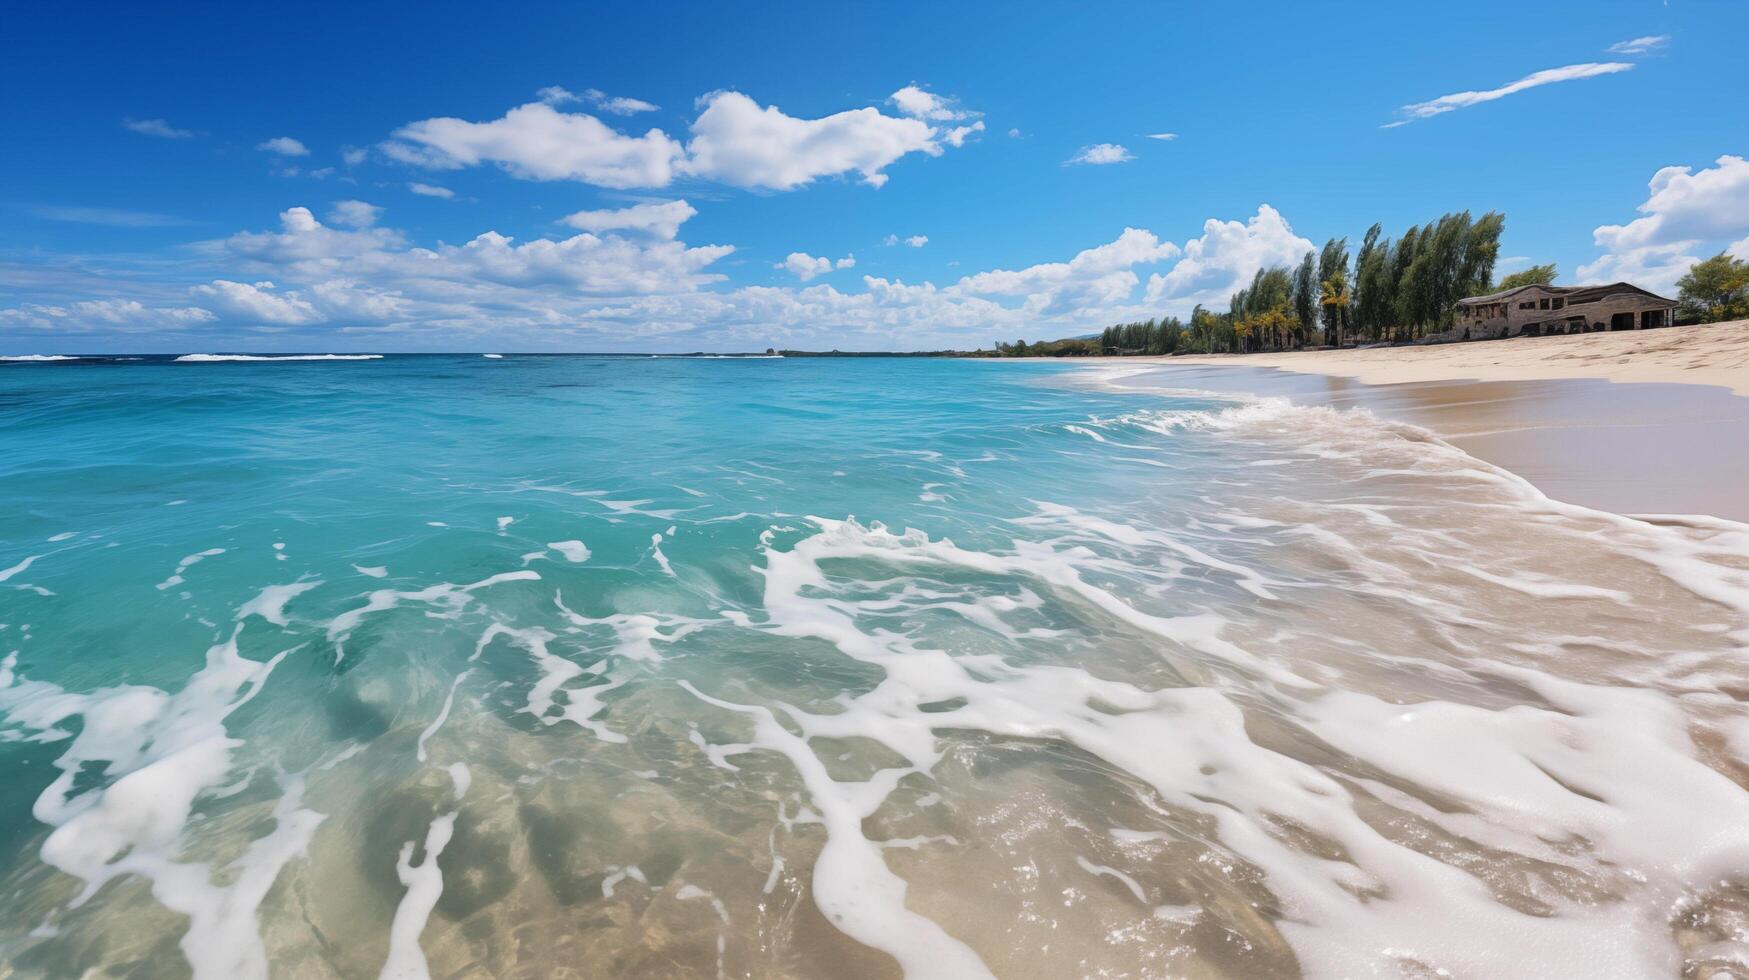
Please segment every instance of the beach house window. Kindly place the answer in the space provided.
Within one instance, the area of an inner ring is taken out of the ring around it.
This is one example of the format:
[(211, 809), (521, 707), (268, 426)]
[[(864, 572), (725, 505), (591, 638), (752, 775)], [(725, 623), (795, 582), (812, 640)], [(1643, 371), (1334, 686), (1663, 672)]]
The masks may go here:
[(1552, 305), (1552, 309), (1558, 310), (1563, 308), (1564, 304), (1564, 298), (1554, 298)]
[(1550, 302), (1548, 298), (1542, 298), (1539, 305), (1539, 309), (1544, 310), (1548, 310), (1550, 307)]

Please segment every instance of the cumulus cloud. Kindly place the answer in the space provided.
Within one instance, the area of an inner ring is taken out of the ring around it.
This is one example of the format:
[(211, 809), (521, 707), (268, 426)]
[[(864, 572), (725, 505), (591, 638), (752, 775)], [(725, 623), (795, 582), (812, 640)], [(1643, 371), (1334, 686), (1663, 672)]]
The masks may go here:
[(1176, 257), (1181, 251), (1176, 244), (1160, 241), (1152, 232), (1128, 227), (1114, 242), (1081, 251), (1067, 262), (1042, 263), (1018, 270), (995, 270), (964, 277), (952, 289), (964, 294), (1018, 296), (1025, 298), (1024, 308), (1029, 312), (1042, 315), (1060, 314), (1076, 308), (1103, 306), (1122, 302), (1132, 294), (1139, 283), (1134, 266), (1152, 264)]
[(419, 182), (410, 182), (407, 189), (416, 195), (446, 199), (453, 199), (455, 195), (453, 190), (442, 186)]
[(656, 187), (668, 185), (683, 151), (681, 145), (656, 128), (638, 136), (623, 135), (589, 114), (559, 112), (547, 103), (534, 102), (511, 109), (500, 119), (478, 123), (450, 117), (423, 120), (401, 127), (381, 149), (393, 159), (433, 169), (455, 169), (493, 162), (515, 176), (537, 180), (577, 180), (609, 188)]
[(913, 235), (903, 238), (895, 234), (889, 234), (882, 239), (883, 246), (891, 247), (901, 244), (914, 248), (920, 248), (926, 245), (930, 239), (925, 235)]
[(1309, 240), (1296, 235), (1278, 211), (1264, 203), (1253, 217), (1244, 222), (1207, 219), (1201, 236), (1185, 242), (1180, 261), (1165, 273), (1149, 277), (1145, 297), (1149, 304), (1163, 304), (1180, 315), (1196, 304), (1223, 308), (1233, 292), (1249, 282), (1259, 268), (1296, 264), (1313, 246)]
[(1630, 56), (1638, 56), (1661, 50), (1667, 46), (1670, 40), (1670, 35), (1656, 35), (1639, 37), (1613, 44), (1607, 49), (1608, 53)]
[(870, 186), (881, 187), (888, 179), (882, 169), (911, 152), (940, 155), (937, 130), (921, 120), (888, 116), (873, 108), (848, 110), (817, 119), (805, 119), (787, 115), (775, 106), (762, 106), (739, 92), (720, 92), (706, 97), (703, 110), (692, 125), (684, 173), (742, 187), (778, 190), (790, 190), (823, 177), (855, 172)]
[(1622, 225), (1604, 225), (1594, 229), (1594, 242), (1607, 253), (1577, 271), (1584, 282), (1627, 280), (1656, 291), (1673, 291), (1675, 282), (1701, 254), (1713, 254), (1740, 236), (1749, 234), (1749, 162), (1740, 156), (1724, 155), (1715, 160), (1715, 166), (1695, 171), (1689, 166), (1668, 166), (1657, 171), (1648, 183), (1649, 198), (1637, 208), (1642, 216)]
[(140, 119), (128, 118), (121, 123), (124, 128), (139, 134), (169, 139), (187, 139), (195, 135), (192, 131), (171, 126), (167, 121), (161, 118)]
[(104, 315), (132, 325), (104, 329), (244, 347), (265, 331), (280, 343), (336, 349), (334, 337), (353, 347), (374, 334), (388, 339), (385, 346), (414, 349), (490, 345), (530, 349), (763, 349), (769, 346), (859, 349), (909, 349), (977, 346), (999, 336), (1057, 337), (1086, 333), (1109, 323), (1184, 312), (1197, 300), (1217, 306), (1261, 264), (1289, 264), (1311, 247), (1266, 205), (1250, 221), (1209, 221), (1200, 237), (1180, 246), (1138, 227), (1060, 260), (976, 273), (946, 285), (869, 276), (835, 285), (821, 277), (856, 265), (854, 255), (832, 260), (797, 251), (780, 265), (797, 279), (788, 285), (732, 285), (713, 269), (734, 250), (728, 245), (692, 246), (668, 236), (664, 223), (629, 206), (579, 219), (597, 226), (566, 238), (515, 239), (489, 230), (461, 244), (410, 245), (401, 233), (376, 221), (360, 229), (318, 221), (308, 208), (288, 208), (275, 230), (242, 233), (200, 246), (198, 254), (226, 271), (190, 291), (172, 283), (90, 280), (87, 288), (107, 290), (97, 306), (38, 302), (0, 311), (0, 329), (33, 330), (39, 323), (67, 338), (84, 330), (97, 337)]
[(972, 115), (951, 106), (950, 100), (920, 90), (905, 99), (912, 109), (934, 113), (933, 121), (908, 115), (890, 116), (871, 106), (812, 119), (791, 116), (774, 106), (762, 106), (740, 92), (720, 91), (704, 97), (685, 144), (655, 127), (638, 136), (625, 134), (587, 113), (562, 111), (555, 107), (571, 101), (588, 101), (609, 112), (616, 100), (547, 88), (539, 101), (511, 109), (500, 119), (478, 122), (446, 117), (421, 120), (399, 128), (380, 150), (394, 160), (431, 169), (454, 169), (492, 162), (519, 178), (542, 180), (575, 180), (615, 189), (664, 187), (678, 177), (694, 177), (752, 189), (791, 190), (824, 177), (854, 174), (873, 187), (886, 183), (885, 168), (908, 154), (940, 155), (946, 147), (958, 147), (985, 127), (981, 120), (957, 126), (934, 125), (944, 113), (956, 121)]
[(287, 136), (281, 136), (266, 140), (257, 145), (256, 149), (288, 157), (309, 155), (309, 150), (301, 141)]
[(800, 251), (790, 253), (783, 262), (775, 264), (773, 268), (788, 271), (801, 281), (806, 282), (837, 269), (844, 269), (854, 267), (855, 263), (854, 255), (849, 255), (836, 261), (823, 257), (814, 257)]
[(1422, 102), (1402, 106), (1398, 111), (1403, 118), (1384, 124), (1384, 128), (1396, 128), (1412, 122), (1475, 105), (1496, 100), (1540, 86), (1628, 71), (1634, 67), (1632, 63), (1610, 62), (1606, 63), (1585, 63), (1538, 71), (1510, 83), (1488, 90), (1458, 92)]
[(330, 223), (342, 225), (356, 229), (363, 229), (374, 225), (384, 208), (357, 200), (343, 200), (333, 203), (327, 218)]
[(252, 284), (220, 279), (206, 285), (194, 286), (191, 291), (200, 301), (224, 314), (245, 322), (292, 326), (316, 323), (325, 319), (312, 305), (294, 293), (281, 295), (274, 292), (276, 286), (270, 280)]
[(593, 232), (631, 231), (662, 239), (673, 239), (678, 235), (679, 226), (697, 214), (696, 209), (683, 199), (663, 202), (645, 203), (622, 209), (578, 211), (562, 219), (565, 224), (578, 229)]
[(280, 214), (281, 228), (280, 232), (238, 233), (225, 240), (223, 244), (233, 254), (239, 257), (276, 264), (356, 258), (400, 246), (403, 240), (398, 231), (382, 228), (367, 228), (345, 231), (324, 226), (307, 207), (293, 207)]
[(280, 270), (300, 282), (317, 282), (340, 276), (396, 286), (414, 282), (431, 289), (435, 283), (463, 284), (496, 283), (507, 285), (561, 287), (577, 294), (622, 295), (694, 289), (724, 278), (706, 271), (707, 267), (733, 251), (733, 246), (714, 245), (693, 247), (674, 241), (639, 243), (616, 236), (584, 233), (560, 240), (540, 238), (521, 243), (490, 230), (461, 245), (441, 244), (432, 248), (406, 248), (403, 236), (395, 230), (375, 227), (351, 231), (328, 227), (317, 221), (307, 208), (296, 207), (281, 214), (281, 231), (235, 234), (220, 244), (230, 255), (251, 261), (259, 271)]
[(970, 118), (977, 115), (957, 107), (956, 100), (940, 96), (924, 89), (913, 83), (893, 93), (888, 100), (904, 115), (931, 121), (955, 121)]
[(1103, 165), (1127, 162), (1135, 158), (1123, 145), (1108, 143), (1101, 143), (1082, 147), (1074, 156), (1064, 162), (1071, 165)]

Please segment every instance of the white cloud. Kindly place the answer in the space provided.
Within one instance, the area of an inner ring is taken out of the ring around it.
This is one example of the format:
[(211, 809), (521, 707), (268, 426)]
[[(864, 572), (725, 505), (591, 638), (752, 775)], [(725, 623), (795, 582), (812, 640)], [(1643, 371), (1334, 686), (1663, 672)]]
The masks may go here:
[(551, 105), (557, 106), (581, 101), (581, 96), (560, 86), (547, 86), (538, 90), (536, 94), (539, 101)]
[[(790, 190), (820, 178), (855, 173), (873, 187), (886, 183), (885, 167), (911, 152), (938, 155), (984, 129), (982, 121), (940, 128), (922, 119), (887, 115), (872, 107), (844, 111), (816, 119), (797, 118), (731, 90), (704, 96), (685, 145), (656, 127), (639, 136), (624, 134), (591, 115), (557, 110), (555, 101), (592, 100), (609, 112), (629, 101), (542, 89), (545, 100), (516, 107), (497, 120), (474, 122), (453, 118), (426, 119), (403, 126), (379, 148), (393, 160), (433, 169), (453, 169), (493, 162), (517, 177), (540, 180), (576, 180), (611, 188), (663, 187), (684, 175), (755, 189)], [(971, 114), (941, 107), (961, 118)], [(947, 100), (922, 93), (945, 107)]]
[(941, 141), (954, 148), (961, 148), (971, 135), (985, 130), (985, 124), (980, 120), (968, 125), (950, 128), (941, 132)]
[(640, 243), (617, 237), (582, 233), (566, 239), (535, 239), (522, 243), (490, 230), (461, 245), (439, 245), (433, 248), (406, 248), (400, 232), (384, 228), (345, 231), (324, 226), (306, 208), (296, 207), (281, 214), (282, 231), (236, 234), (220, 243), (229, 254), (256, 263), (255, 268), (301, 282), (317, 282), (343, 275), (377, 284), (415, 283), (427, 290), (436, 283), (473, 284), (488, 282), (509, 285), (562, 287), (576, 294), (627, 295), (695, 289), (724, 278), (704, 269), (733, 251), (733, 246), (690, 247), (675, 241)]
[(684, 173), (747, 188), (789, 190), (809, 183), (818, 178), (856, 172), (871, 186), (879, 187), (888, 180), (882, 169), (913, 151), (939, 156), (938, 130), (921, 120), (888, 116), (873, 108), (852, 109), (816, 119), (793, 118), (774, 106), (761, 107), (749, 97), (731, 90), (706, 96), (703, 110), (692, 125)]
[(67, 304), (46, 304), (32, 303), (9, 309), (0, 309), (0, 326), (72, 334), (96, 325), (106, 331), (125, 333), (154, 333), (180, 330), (211, 322), (217, 319), (212, 312), (200, 307), (152, 307), (133, 299), (104, 299), (79, 301)]
[(927, 91), (912, 83), (893, 93), (888, 100), (904, 115), (930, 121), (956, 121), (971, 118), (977, 114), (957, 108), (954, 99), (943, 97)]
[(555, 106), (579, 102), (586, 102), (609, 113), (620, 115), (629, 115), (657, 110), (661, 107), (646, 101), (627, 97), (608, 96), (599, 89), (590, 88), (579, 94), (558, 86), (549, 86), (539, 90), (536, 95), (541, 102)]
[(628, 116), (639, 113), (659, 110), (659, 106), (641, 99), (619, 96), (609, 96), (597, 89), (592, 88), (585, 91), (584, 97), (594, 105), (609, 113)]
[(357, 166), (365, 162), (369, 154), (368, 149), (348, 146), (342, 148), (342, 160), (349, 167)]
[(1639, 37), (1613, 44), (1607, 49), (1608, 53), (1631, 56), (1637, 56), (1660, 50), (1666, 47), (1671, 39), (1669, 35), (1656, 35)]
[(1674, 297), (1676, 281), (1694, 264), (1703, 257), (1691, 242), (1678, 242), (1641, 247), (1632, 251), (1605, 254), (1593, 262), (1577, 267), (1577, 278), (1582, 285), (1621, 281), (1629, 282), (1664, 296)]
[(1577, 271), (1584, 282), (1627, 280), (1654, 291), (1671, 292), (1676, 279), (1702, 254), (1714, 254), (1732, 240), (1749, 232), (1749, 162), (1740, 156), (1724, 155), (1715, 160), (1716, 166), (1696, 171), (1686, 165), (1660, 168), (1649, 181), (1649, 198), (1636, 209), (1643, 215), (1623, 225), (1604, 225), (1594, 229), (1594, 242), (1607, 253)]
[(927, 244), (930, 239), (925, 235), (914, 235), (903, 238), (895, 234), (888, 234), (881, 240), (884, 246), (890, 247), (903, 244), (913, 248), (920, 248)]
[(1147, 138), (1162, 141), (1174, 141), (1179, 138), (1178, 134), (1173, 132), (1161, 132), (1157, 133), (1147, 134)]
[(783, 262), (776, 264), (774, 268), (788, 271), (802, 281), (809, 281), (832, 270), (832, 261), (824, 257), (814, 257), (802, 252), (791, 252)]
[(1148, 304), (1168, 304), (1168, 312), (1182, 316), (1194, 304), (1224, 308), (1232, 293), (1249, 282), (1259, 268), (1297, 264), (1313, 246), (1311, 242), (1294, 234), (1288, 223), (1275, 209), (1264, 203), (1247, 222), (1207, 219), (1201, 236), (1184, 243), (1181, 260), (1167, 273), (1150, 276), (1145, 294)]
[(222, 243), (229, 252), (239, 257), (275, 264), (356, 258), (400, 246), (403, 241), (399, 232), (383, 228), (367, 228), (351, 231), (344, 231), (323, 226), (307, 207), (295, 207), (281, 213), (281, 232), (243, 233), (231, 236)]
[(1128, 228), (1114, 242), (1081, 251), (1067, 262), (1044, 263), (1017, 270), (995, 270), (964, 277), (951, 288), (957, 293), (1024, 297), (1024, 308), (1031, 313), (1049, 316), (1079, 308), (1120, 303), (1132, 295), (1139, 282), (1133, 266), (1152, 264), (1176, 257), (1181, 251), (1176, 244), (1160, 241), (1155, 235), (1142, 229)]
[(1017, 139), (1022, 137), (1023, 134), (1019, 128), (1012, 128), (1008, 130), (1007, 135), (1011, 138)]
[(854, 255), (848, 255), (835, 261), (825, 257), (814, 257), (800, 251), (790, 253), (783, 262), (775, 264), (773, 268), (788, 271), (801, 281), (806, 282), (837, 269), (841, 270), (854, 267), (855, 263)]
[(631, 231), (662, 239), (672, 239), (677, 236), (680, 225), (696, 215), (698, 211), (684, 200), (640, 204), (618, 210), (588, 210), (576, 212), (561, 220), (573, 228), (592, 232)]
[(417, 249), (397, 256), (386, 267), (391, 274), (434, 277), (464, 281), (476, 279), (507, 284), (566, 286), (580, 293), (611, 295), (658, 293), (693, 288), (721, 280), (723, 276), (701, 270), (734, 251), (732, 246), (689, 247), (679, 242), (640, 244), (623, 239), (584, 233), (563, 240), (535, 239), (517, 246), (510, 237), (489, 231), (460, 246), (441, 246), (435, 250)]
[(1123, 145), (1108, 143), (1101, 143), (1083, 147), (1065, 163), (1070, 164), (1104, 165), (1127, 162), (1135, 158)]
[(381, 149), (394, 159), (434, 169), (457, 169), (490, 161), (516, 176), (536, 180), (578, 180), (610, 188), (659, 187), (671, 182), (682, 146), (656, 128), (638, 137), (623, 135), (587, 113), (561, 113), (548, 104), (537, 102), (513, 108), (500, 119), (479, 123), (453, 118), (434, 118), (403, 125)]
[(251, 284), (220, 279), (208, 285), (194, 286), (190, 292), (222, 313), (245, 322), (290, 326), (305, 325), (321, 322), (325, 317), (295, 292), (281, 295), (274, 292), (276, 286), (270, 280)]
[(362, 230), (374, 225), (384, 209), (380, 207), (358, 200), (341, 200), (333, 204), (328, 215), (328, 222)]
[(411, 182), (407, 185), (409, 191), (417, 195), (445, 199), (453, 199), (455, 195), (454, 191), (446, 187), (420, 182)]
[(1409, 104), (1401, 107), (1398, 111), (1404, 118), (1385, 124), (1384, 128), (1396, 128), (1414, 121), (1495, 100), (1540, 86), (1628, 71), (1635, 67), (1630, 63), (1611, 62), (1607, 63), (1583, 63), (1535, 72), (1518, 80), (1490, 90), (1458, 92), (1423, 102)]
[(169, 139), (187, 139), (195, 135), (192, 131), (173, 127), (162, 118), (140, 119), (127, 118), (122, 121), (123, 127), (139, 134)]
[(256, 149), (286, 156), (309, 156), (309, 151), (303, 143), (296, 139), (284, 136), (280, 136), (266, 140), (257, 145)]
[[(1264, 206), (1250, 222), (1209, 221), (1202, 236), (1181, 247), (1137, 227), (1064, 260), (967, 275), (948, 286), (865, 275), (841, 289), (820, 277), (855, 266), (854, 255), (831, 261), (797, 252), (798, 283), (733, 287), (712, 269), (734, 250), (728, 245), (695, 246), (646, 234), (628, 218), (600, 219), (629, 226), (519, 242), (490, 230), (464, 243), (410, 246), (399, 231), (375, 224), (357, 229), (324, 225), (304, 207), (283, 212), (278, 230), (241, 233), (198, 247), (205, 261), (229, 265), (220, 276), (186, 294), (177, 284), (87, 278), (95, 306), (38, 302), (0, 311), (0, 329), (52, 329), (57, 337), (116, 335), (132, 331), (190, 345), (257, 346), (265, 333), (280, 347), (454, 349), (476, 345), (524, 349), (745, 350), (784, 345), (816, 349), (915, 349), (976, 346), (998, 337), (1054, 338), (1086, 333), (1110, 323), (1188, 311), (1189, 304), (1206, 299), (1215, 308), (1261, 264), (1290, 264), (1311, 246)], [(130, 325), (101, 326), (105, 315)], [(197, 305), (179, 305), (177, 295), (189, 295)]]

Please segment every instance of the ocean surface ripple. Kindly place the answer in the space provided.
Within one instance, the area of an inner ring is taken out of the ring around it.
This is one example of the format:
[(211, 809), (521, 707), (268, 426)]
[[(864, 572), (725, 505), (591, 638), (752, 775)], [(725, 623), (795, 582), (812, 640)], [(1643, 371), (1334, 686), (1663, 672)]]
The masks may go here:
[(391, 977), (1749, 976), (1749, 527), (1701, 517), (1638, 520), (1567, 505), (1421, 431), (1363, 413), (1163, 389), (1150, 376), (1050, 364), (953, 361), (550, 357), (511, 355), (37, 360), (0, 367), (0, 954), (0, 976)]

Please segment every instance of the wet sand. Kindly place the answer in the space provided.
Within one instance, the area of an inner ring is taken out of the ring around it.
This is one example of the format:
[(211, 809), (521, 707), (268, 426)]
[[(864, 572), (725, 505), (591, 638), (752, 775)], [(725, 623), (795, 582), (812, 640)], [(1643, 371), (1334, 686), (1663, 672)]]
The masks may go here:
[[(1749, 522), (1749, 365), (1732, 361), (1693, 369), (1709, 384), (1618, 383), (1600, 378), (1517, 380), (1471, 380), (1458, 377), (1389, 383), (1389, 366), (1378, 355), (1402, 355), (1403, 373), (1414, 379), (1433, 372), (1431, 365), (1415, 357), (1428, 347), (1243, 357), (1162, 359), (1161, 369), (1128, 379), (1124, 383), (1286, 396), (1299, 403), (1366, 408), (1381, 416), (1427, 427), (1468, 452), (1522, 476), (1556, 499), (1628, 515), (1705, 515)], [(1486, 354), (1503, 362), (1516, 341), (1451, 346), (1439, 350), (1500, 349), (1505, 353)], [(1546, 338), (1569, 347), (1614, 337)], [(1633, 371), (1648, 375), (1668, 373), (1669, 367), (1633, 366)], [(1442, 364), (1455, 370), (1472, 358), (1450, 358)], [(1689, 328), (1644, 333), (1648, 341)], [(1734, 325), (1749, 346), (1749, 324)], [(1349, 367), (1367, 380), (1347, 376)], [(1317, 373), (1334, 366), (1343, 373)]]

